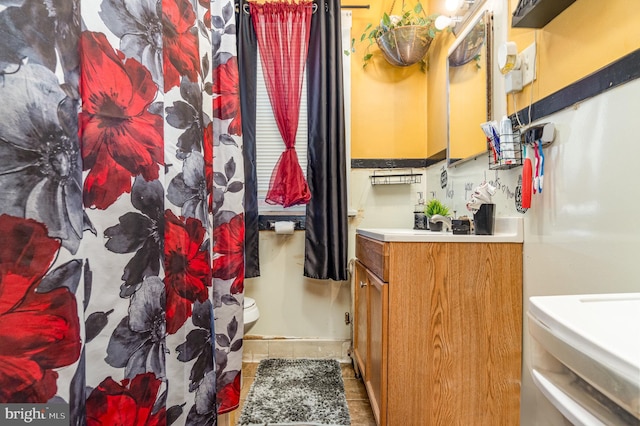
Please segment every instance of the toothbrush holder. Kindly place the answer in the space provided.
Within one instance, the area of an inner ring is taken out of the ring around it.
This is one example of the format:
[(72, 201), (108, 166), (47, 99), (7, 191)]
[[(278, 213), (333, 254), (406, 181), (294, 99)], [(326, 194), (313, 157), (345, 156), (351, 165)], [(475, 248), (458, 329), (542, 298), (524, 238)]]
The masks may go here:
[(495, 204), (482, 204), (479, 209), (474, 215), (474, 219), (475, 235), (494, 235), (495, 215)]

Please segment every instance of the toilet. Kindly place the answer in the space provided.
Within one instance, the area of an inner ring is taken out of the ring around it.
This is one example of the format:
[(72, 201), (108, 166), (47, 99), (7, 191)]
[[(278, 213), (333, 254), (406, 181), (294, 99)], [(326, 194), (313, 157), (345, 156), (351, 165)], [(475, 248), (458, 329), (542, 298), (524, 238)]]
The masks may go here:
[(243, 308), (244, 315), (244, 334), (246, 335), (257, 321), (260, 315), (258, 307), (255, 300), (249, 297), (244, 297), (244, 310)]

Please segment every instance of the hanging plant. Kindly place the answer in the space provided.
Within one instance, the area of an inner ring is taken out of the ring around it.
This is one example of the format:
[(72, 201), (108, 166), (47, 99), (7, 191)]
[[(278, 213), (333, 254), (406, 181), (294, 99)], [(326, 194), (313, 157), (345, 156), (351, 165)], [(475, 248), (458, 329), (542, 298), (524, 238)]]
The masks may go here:
[(422, 70), (426, 70), (426, 63), (425, 56), (438, 31), (434, 24), (437, 15), (427, 15), (420, 1), (411, 8), (407, 8), (403, 0), (401, 14), (396, 16), (391, 14), (395, 5), (395, 0), (388, 13), (384, 13), (378, 25), (374, 27), (371, 23), (366, 26), (359, 41), (369, 40), (366, 53), (363, 58), (365, 68), (375, 54), (369, 51), (371, 46), (375, 43), (386, 60), (394, 66), (404, 67), (420, 63)]

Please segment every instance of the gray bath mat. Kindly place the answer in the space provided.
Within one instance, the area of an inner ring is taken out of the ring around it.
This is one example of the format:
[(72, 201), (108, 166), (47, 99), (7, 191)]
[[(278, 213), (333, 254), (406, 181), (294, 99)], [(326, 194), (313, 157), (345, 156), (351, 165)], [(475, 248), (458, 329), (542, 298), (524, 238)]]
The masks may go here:
[(260, 362), (255, 378), (243, 407), (239, 421), (239, 425), (330, 425), (339, 426), (350, 425), (350, 419), (339, 362), (335, 360), (301, 359), (268, 359)]

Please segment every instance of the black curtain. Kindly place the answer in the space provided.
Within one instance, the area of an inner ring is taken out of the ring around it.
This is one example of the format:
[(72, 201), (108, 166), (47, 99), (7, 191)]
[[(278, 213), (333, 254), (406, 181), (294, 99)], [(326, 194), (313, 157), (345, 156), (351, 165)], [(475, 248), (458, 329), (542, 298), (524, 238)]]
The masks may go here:
[(257, 79), (256, 75), (257, 59), (257, 42), (250, 15), (244, 12), (245, 3), (248, 9), (248, 0), (240, 0), (236, 14), (238, 58), (239, 70), (243, 141), (243, 148), (245, 183), (244, 201), (245, 219), (245, 279), (260, 276), (259, 257), (259, 242), (256, 159), (256, 91)]
[(312, 19), (307, 67), (308, 71), (308, 118), (309, 134), (307, 179), (312, 196), (311, 200), (307, 206), (306, 219), (304, 276), (319, 279), (346, 280), (348, 255), (347, 250), (347, 203), (345, 126), (343, 96), (340, 0), (318, 0), (318, 8)]

